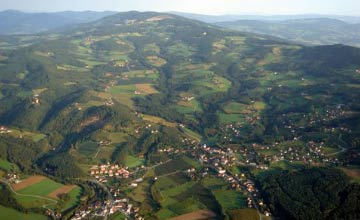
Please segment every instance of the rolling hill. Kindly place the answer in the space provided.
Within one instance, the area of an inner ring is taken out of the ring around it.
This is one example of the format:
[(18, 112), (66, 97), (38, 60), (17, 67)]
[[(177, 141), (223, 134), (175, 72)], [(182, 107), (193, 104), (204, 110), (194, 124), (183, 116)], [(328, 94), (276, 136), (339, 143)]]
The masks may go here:
[(321, 18), (310, 18), (306, 19), (300, 19), (277, 21), (255, 20), (245, 20), (231, 21), (216, 23), (220, 26), (240, 31), (262, 34), (278, 37), (295, 42), (297, 42), (309, 45), (320, 45), (341, 44), (350, 45), (358, 47), (360, 46), (360, 38), (358, 37), (360, 32), (360, 24), (351, 24), (337, 19)]
[(108, 16), (116, 12), (95, 12), (91, 11), (79, 12), (70, 12), (40, 13), (29, 13), (11, 10), (10, 10), (0, 12), (0, 35), (27, 34), (34, 34), (47, 31), (54, 30), (67, 26), (90, 22), (97, 20), (103, 17)]
[[(347, 165), (360, 165), (357, 157), (360, 140), (360, 107), (359, 103), (360, 67), (360, 49), (342, 45), (308, 47), (265, 36), (228, 30), (209, 24), (166, 13), (132, 11), (108, 16), (96, 21), (58, 32), (56, 39), (40, 39), (37, 43), (17, 49), (0, 51), (0, 125), (4, 126), (0, 141), (0, 158), (16, 165), (24, 173), (40, 172), (62, 182), (87, 180), (90, 166), (109, 163), (136, 169), (132, 170), (134, 177), (144, 177), (137, 189), (128, 189), (130, 182), (126, 180), (117, 182), (113, 179), (107, 183), (112, 187), (124, 187), (121, 191), (141, 207), (141, 214), (152, 219), (166, 219), (199, 210), (209, 209), (220, 217), (229, 216), (229, 211), (236, 208), (225, 199), (231, 195), (239, 206), (246, 204), (245, 191), (240, 189), (233, 195), (229, 183), (202, 174), (210, 168), (209, 174), (217, 176), (212, 167), (206, 167), (198, 161), (202, 154), (198, 144), (207, 144), (215, 149), (233, 149), (235, 159), (240, 157), (240, 163), (227, 168), (229, 173), (235, 172), (236, 176), (245, 173), (250, 178), (257, 178), (260, 171), (247, 166), (248, 164), (263, 165), (272, 168), (280, 154), (291, 169), (298, 163), (306, 163), (326, 166)], [(334, 158), (311, 147), (319, 145), (336, 153)], [(92, 195), (104, 198), (105, 193), (101, 191)], [(200, 170), (198, 174), (190, 175), (192, 168)], [(343, 148), (337, 157), (339, 145)]]

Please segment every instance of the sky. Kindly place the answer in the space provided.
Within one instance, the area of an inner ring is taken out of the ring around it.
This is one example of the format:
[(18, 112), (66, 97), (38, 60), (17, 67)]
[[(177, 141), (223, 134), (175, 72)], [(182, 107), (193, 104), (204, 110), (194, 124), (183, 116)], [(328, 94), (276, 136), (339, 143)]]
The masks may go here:
[(30, 12), (43, 12), (66, 11), (66, 10), (77, 11), (91, 10), (92, 11), (103, 11), (107, 10), (114, 11), (128, 11), (132, 10), (145, 11), (157, 11), (162, 12), (171, 11), (188, 12), (192, 13), (216, 15), (225, 14), (281, 15), (302, 14), (328, 14), (339, 15), (360, 16), (360, 0), (0, 0), (0, 10), (12, 9)]

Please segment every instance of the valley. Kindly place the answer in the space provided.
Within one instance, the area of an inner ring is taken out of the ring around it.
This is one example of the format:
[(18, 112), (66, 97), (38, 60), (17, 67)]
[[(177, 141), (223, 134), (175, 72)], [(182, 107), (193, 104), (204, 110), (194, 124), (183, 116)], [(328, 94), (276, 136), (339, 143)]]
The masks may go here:
[[(170, 14), (150, 12), (123, 12), (58, 32), (54, 39), (45, 33), (40, 40), (26, 46), (1, 49), (0, 54), (0, 164), (1, 191), (0, 208), (10, 215), (21, 215), (26, 212), (43, 219), (186, 219), (191, 218), (204, 219), (333, 219), (339, 216), (356, 217), (357, 204), (353, 200), (359, 192), (357, 172), (359, 168), (360, 120), (359, 90), (360, 80), (360, 49), (348, 46), (336, 45), (308, 47), (264, 36), (221, 29), (216, 26)], [(315, 203), (303, 197), (302, 193), (318, 198)], [(291, 183), (297, 182), (305, 187), (296, 186), (296, 192), (291, 192)], [(317, 181), (319, 176), (323, 176), (324, 182)], [(318, 187), (310, 190), (313, 182)]]

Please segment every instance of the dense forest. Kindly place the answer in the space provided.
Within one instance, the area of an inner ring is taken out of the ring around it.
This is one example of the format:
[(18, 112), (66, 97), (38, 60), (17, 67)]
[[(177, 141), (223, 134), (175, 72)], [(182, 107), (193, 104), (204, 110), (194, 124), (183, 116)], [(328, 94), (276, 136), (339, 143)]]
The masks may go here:
[(264, 197), (270, 205), (273, 212), (281, 219), (358, 219), (360, 211), (359, 201), (360, 197), (358, 184), (350, 183), (349, 178), (343, 173), (335, 169), (315, 168), (309, 168), (295, 172), (290, 172), (286, 171), (274, 175), (270, 175), (260, 180), (260, 183), (264, 192)]

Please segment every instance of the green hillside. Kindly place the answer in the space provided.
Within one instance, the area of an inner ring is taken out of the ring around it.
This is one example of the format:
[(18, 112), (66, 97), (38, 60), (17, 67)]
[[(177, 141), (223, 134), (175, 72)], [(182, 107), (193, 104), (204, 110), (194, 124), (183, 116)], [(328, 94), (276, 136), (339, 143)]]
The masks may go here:
[[(246, 179), (233, 181), (235, 177), (256, 180), (268, 172), (284, 170), (300, 170), (307, 166), (335, 166), (360, 165), (358, 157), (360, 140), (360, 89), (360, 49), (341, 45), (308, 47), (295, 45), (270, 38), (221, 29), (215, 26), (173, 15), (151, 12), (128, 12), (117, 14), (58, 33), (58, 39), (49, 39), (18, 49), (0, 50), (0, 125), (5, 127), (0, 135), (0, 159), (16, 165), (22, 173), (39, 173), (48, 175), (62, 182), (84, 184), (84, 201), (107, 200), (107, 193), (88, 179), (95, 181), (93, 176), (89, 176), (90, 168), (102, 164), (117, 164), (131, 171), (130, 179), (118, 181), (114, 177), (103, 183), (110, 189), (118, 188), (122, 196), (129, 196), (145, 218), (160, 219), (202, 210), (211, 210), (219, 218), (230, 218), (232, 211), (246, 208), (250, 192), (243, 188)], [(204, 177), (220, 175), (214, 164), (224, 168), (229, 176), (223, 177), (226, 183), (213, 189), (203, 183)], [(172, 184), (178, 177), (187, 181), (178, 184), (180, 188), (164, 189), (155, 179)], [(258, 209), (263, 213), (268, 210), (279, 209), (273, 206), (265, 206)], [(135, 189), (128, 186), (138, 178), (143, 178)], [(205, 148), (200, 148), (198, 144), (206, 144), (215, 150), (207, 152)], [(4, 164), (1, 169), (8, 170), (8, 165)], [(185, 204), (195, 204), (189, 208)]]

